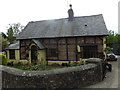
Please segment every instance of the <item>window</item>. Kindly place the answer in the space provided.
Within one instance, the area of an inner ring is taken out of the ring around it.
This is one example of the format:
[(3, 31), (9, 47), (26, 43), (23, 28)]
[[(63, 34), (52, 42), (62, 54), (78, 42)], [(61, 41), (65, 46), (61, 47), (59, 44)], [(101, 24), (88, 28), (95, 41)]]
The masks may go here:
[(48, 49), (47, 52), (47, 56), (50, 57), (57, 57), (58, 53), (57, 54), (57, 49), (55, 48), (50, 48), (52, 49)]
[(15, 50), (9, 50), (10, 55), (10, 59), (15, 59)]
[(31, 40), (20, 40), (20, 60), (23, 60), (28, 59), (29, 56), (27, 51), (29, 50), (29, 46), (31, 42)]
[(26, 59), (26, 47), (23, 47), (23, 45), (20, 49), (20, 59), (22, 60)]
[(81, 58), (92, 58), (97, 57), (97, 46), (81, 46)]

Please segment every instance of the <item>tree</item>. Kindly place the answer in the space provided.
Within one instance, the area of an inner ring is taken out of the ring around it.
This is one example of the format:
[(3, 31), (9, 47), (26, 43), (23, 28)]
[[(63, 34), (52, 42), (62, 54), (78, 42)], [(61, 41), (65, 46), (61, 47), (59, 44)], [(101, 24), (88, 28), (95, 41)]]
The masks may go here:
[(118, 42), (118, 38), (117, 40), (116, 35), (114, 31), (110, 30), (109, 32), (109, 36), (107, 36), (106, 41), (108, 42), (105, 42), (109, 45), (115, 43), (117, 43)]
[(115, 42), (120, 43), (120, 34), (116, 34), (115, 37), (117, 40), (117, 41)]
[(19, 23), (15, 24), (14, 22), (14, 24), (10, 24), (11, 28), (13, 29), (13, 33), (16, 38), (18, 35), (24, 27), (25, 26), (23, 26)]
[(7, 32), (8, 40), (10, 43), (11, 43), (16, 40), (16, 36), (15, 38), (12, 27), (10, 27)]
[(16, 24), (16, 23), (12, 24), (9, 24), (9, 29), (8, 27), (7, 35), (8, 39), (10, 42), (11, 43), (16, 40), (16, 38), (24, 27), (25, 26), (23, 26), (19, 23)]
[(7, 47), (9, 43), (8, 40), (3, 37), (2, 38), (2, 34), (0, 34), (0, 48), (1, 46), (0, 51), (2, 51)]

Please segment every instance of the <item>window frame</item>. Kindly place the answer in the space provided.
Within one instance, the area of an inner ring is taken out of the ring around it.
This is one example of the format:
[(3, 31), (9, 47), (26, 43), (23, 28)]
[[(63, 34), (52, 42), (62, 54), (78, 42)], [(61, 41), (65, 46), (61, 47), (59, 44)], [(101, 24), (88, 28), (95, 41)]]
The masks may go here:
[(47, 56), (50, 57), (57, 57), (58, 56), (58, 52), (57, 48), (51, 48), (47, 49)]

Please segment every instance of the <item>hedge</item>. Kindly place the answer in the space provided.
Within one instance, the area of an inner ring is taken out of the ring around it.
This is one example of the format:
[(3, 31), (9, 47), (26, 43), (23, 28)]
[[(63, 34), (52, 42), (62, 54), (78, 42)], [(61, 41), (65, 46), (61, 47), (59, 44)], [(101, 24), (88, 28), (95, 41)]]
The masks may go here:
[(5, 65), (7, 65), (8, 60), (7, 59), (5, 55), (4, 54), (0, 54), (0, 59), (2, 59), (2, 63), (0, 63), (0, 64)]

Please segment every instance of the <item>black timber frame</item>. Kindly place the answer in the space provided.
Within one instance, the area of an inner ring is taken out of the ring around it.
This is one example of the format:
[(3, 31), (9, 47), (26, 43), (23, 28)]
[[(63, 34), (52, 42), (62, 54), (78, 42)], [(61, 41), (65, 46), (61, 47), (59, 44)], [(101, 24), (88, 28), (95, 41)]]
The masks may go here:
[[(85, 45), (88, 45), (89, 43), (86, 43), (86, 38), (87, 36), (83, 37), (84, 43), (82, 44), (81, 43), (78, 43), (78, 37), (62, 37), (60, 38), (60, 37), (59, 38), (41, 38), (42, 43), (44, 41), (44, 39), (48, 39), (48, 43), (44, 43), (44, 45), (56, 45), (57, 46), (56, 48), (58, 49), (58, 48), (60, 45), (66, 45), (66, 60), (69, 61), (68, 59), (69, 56), (68, 56), (68, 45), (75, 45), (76, 46), (76, 53), (75, 54), (76, 54), (76, 62), (78, 58), (78, 55), (79, 53), (77, 52), (77, 45), (83, 46), (84, 45), (85, 46)], [(94, 43), (95, 45), (103, 45), (103, 43), (96, 43), (96, 37), (100, 38), (101, 40), (103, 40), (101, 36), (93, 36), (94, 37)], [(68, 39), (67, 38), (75, 38), (75, 43), (68, 43)], [(65, 43), (58, 43), (61, 38), (64, 38), (65, 39)], [(52, 43), (49, 41), (52, 39), (56, 40), (56, 43)], [(59, 52), (58, 51), (57, 60), (59, 60)], [(23, 39), (24, 41), (25, 39)], [(26, 40), (28, 40), (27, 38)], [(22, 41), (20, 40), (20, 41)], [(88, 37), (89, 37), (89, 36)], [(29, 39), (30, 40), (30, 39)], [(43, 41), (42, 41), (43, 40)], [(46, 52), (47, 53), (47, 52)], [(21, 53), (20, 53), (21, 54)], [(20, 55), (21, 56), (21, 55)], [(21, 58), (21, 57), (20, 58)], [(46, 58), (47, 58), (47, 57)]]

